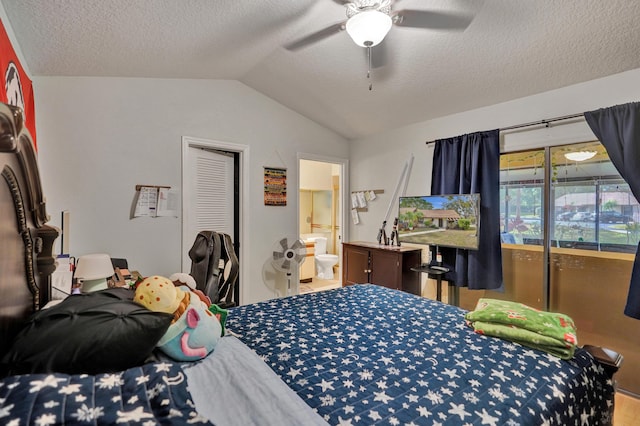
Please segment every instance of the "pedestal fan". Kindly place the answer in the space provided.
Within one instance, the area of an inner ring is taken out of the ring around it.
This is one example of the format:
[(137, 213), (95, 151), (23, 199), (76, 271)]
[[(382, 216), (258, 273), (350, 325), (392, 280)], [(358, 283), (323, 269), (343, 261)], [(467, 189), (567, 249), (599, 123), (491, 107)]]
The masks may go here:
[(273, 247), (271, 263), (274, 268), (278, 271), (286, 273), (287, 279), (287, 290), (286, 295), (289, 296), (292, 294), (291, 287), (291, 277), (292, 271), (296, 270), (304, 261), (306, 257), (306, 246), (302, 240), (294, 238), (289, 238), (285, 237), (276, 242)]

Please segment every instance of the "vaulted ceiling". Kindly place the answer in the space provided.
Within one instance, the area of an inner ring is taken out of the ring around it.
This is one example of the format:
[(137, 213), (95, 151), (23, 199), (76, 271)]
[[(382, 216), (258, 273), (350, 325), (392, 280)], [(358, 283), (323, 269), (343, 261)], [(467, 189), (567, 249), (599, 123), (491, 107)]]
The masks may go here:
[[(284, 46), (346, 19), (344, 1), (332, 0), (1, 0), (32, 76), (108, 76), (201, 79), (230, 79), (239, 81), (351, 140), (413, 123), (543, 92), (640, 67), (640, 24), (640, 0), (396, 0), (391, 3), (394, 11), (410, 9), (431, 12), (427, 29), (393, 26), (382, 44), (373, 48), (371, 79), (367, 79), (368, 62), (365, 48), (357, 47), (344, 30), (292, 51)], [(449, 28), (442, 16), (468, 18), (468, 26)]]

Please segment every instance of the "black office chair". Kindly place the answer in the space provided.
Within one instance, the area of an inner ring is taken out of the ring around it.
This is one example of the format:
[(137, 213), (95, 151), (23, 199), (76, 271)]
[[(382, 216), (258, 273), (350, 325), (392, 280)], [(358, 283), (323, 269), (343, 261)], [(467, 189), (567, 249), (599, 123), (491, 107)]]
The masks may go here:
[(192, 261), (190, 273), (196, 281), (196, 288), (202, 291), (210, 298), (212, 302), (223, 308), (236, 306), (235, 296), (239, 265), (236, 253), (230, 236), (226, 234), (212, 231), (200, 231), (197, 235), (193, 245), (188, 254)]
[(236, 298), (237, 282), (239, 271), (239, 263), (231, 237), (227, 234), (220, 234), (222, 243), (221, 258), (223, 262), (222, 274), (220, 278), (219, 291), (220, 298), (219, 302), (219, 306), (226, 309), (227, 308), (236, 306)]

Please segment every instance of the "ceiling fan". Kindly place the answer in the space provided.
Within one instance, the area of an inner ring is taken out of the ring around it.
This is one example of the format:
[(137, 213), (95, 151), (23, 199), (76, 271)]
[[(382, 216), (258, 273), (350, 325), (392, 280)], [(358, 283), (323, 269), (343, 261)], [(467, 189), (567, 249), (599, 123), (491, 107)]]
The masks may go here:
[(295, 51), (301, 49), (342, 31), (346, 30), (354, 42), (361, 47), (370, 48), (381, 43), (393, 25), (401, 27), (460, 31), (466, 29), (472, 21), (472, 16), (458, 13), (408, 9), (400, 10), (393, 10), (393, 5), (401, 0), (333, 0), (334, 2), (345, 6), (347, 20), (329, 26), (285, 45), (286, 50)]
[[(471, 22), (472, 16), (461, 14), (409, 9), (399, 10), (393, 10), (393, 5), (401, 0), (333, 0), (334, 2), (345, 6), (347, 19), (348, 20), (334, 24), (289, 43), (284, 46), (287, 50), (295, 51), (322, 40), (332, 35), (345, 30), (357, 45), (366, 48), (368, 62), (367, 79), (371, 79), (372, 57), (372, 47), (379, 45), (383, 40), (393, 25), (404, 27), (445, 30), (465, 30)], [(369, 82), (369, 91), (373, 85)], [(385, 65), (380, 62), (378, 66)], [(383, 53), (382, 58), (387, 58)]]

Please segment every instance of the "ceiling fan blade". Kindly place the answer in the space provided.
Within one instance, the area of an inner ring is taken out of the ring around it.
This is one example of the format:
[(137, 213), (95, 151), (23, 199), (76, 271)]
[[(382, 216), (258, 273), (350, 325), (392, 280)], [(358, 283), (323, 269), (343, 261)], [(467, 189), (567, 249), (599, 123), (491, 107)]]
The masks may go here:
[(403, 27), (422, 28), (429, 29), (444, 30), (463, 31), (469, 26), (473, 19), (473, 16), (462, 14), (417, 10), (400, 10), (395, 12), (392, 17), (394, 24)]
[(346, 21), (342, 21), (344, 22), (337, 23), (297, 40), (287, 44), (284, 46), (287, 50), (294, 51), (304, 48), (311, 44), (315, 43), (324, 39), (334, 34), (337, 34), (345, 29)]
[(344, 5), (348, 3), (352, 2), (352, 0), (332, 0), (336, 3), (340, 5)]

